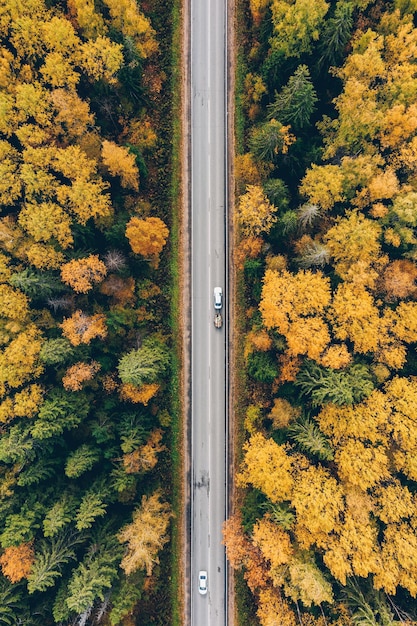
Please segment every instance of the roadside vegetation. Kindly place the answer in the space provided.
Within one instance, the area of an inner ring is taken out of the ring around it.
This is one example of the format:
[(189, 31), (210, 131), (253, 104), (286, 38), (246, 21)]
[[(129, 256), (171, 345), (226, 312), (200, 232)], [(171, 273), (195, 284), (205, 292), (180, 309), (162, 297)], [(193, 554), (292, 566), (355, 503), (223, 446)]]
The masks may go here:
[(133, 0), (75, 0), (61, 1), (27, 0), (3, 3), (0, 18), (0, 426), (0, 624), (7, 626), (89, 625), (118, 625), (151, 624), (172, 624), (173, 601), (170, 590), (172, 501), (171, 429), (178, 430), (177, 380), (179, 363), (173, 358), (171, 286), (176, 260), (171, 258), (170, 231), (178, 228), (172, 221), (172, 121), (170, 91), (172, 64), (172, 3), (137, 3)]
[(245, 303), (236, 316), (244, 326), (245, 342), (241, 353), (246, 383), (240, 387), (242, 446), (236, 484), (237, 511), (225, 524), (225, 538), (230, 564), (237, 570), (239, 623), (264, 626), (412, 624), (417, 621), (417, 425), (416, 343), (417, 339), (417, 32), (414, 21), (417, 5), (414, 1), (239, 0), (238, 7), (243, 26), (239, 40), (237, 102), (243, 106), (244, 118), (238, 113), (235, 167), (237, 194), (235, 213), (238, 241), (234, 257), (241, 277), (236, 301)]

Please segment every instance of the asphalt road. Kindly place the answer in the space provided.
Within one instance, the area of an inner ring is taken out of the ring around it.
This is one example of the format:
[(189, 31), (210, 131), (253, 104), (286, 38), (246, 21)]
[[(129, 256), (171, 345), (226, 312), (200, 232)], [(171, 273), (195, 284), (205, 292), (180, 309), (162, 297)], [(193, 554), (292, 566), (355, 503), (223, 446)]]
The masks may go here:
[[(226, 328), (216, 329), (214, 325), (213, 288), (220, 285), (223, 289), (223, 319), (226, 315), (225, 195), (225, 117), (225, 38), (226, 0), (191, 0), (191, 137), (192, 311), (192, 350), (191, 373), (192, 377), (191, 490), (191, 626), (222, 626), (227, 624), (225, 594), (226, 582), (225, 553), (222, 544), (222, 525), (225, 518), (226, 488)], [(198, 570), (206, 570), (208, 574), (208, 592), (205, 596), (198, 594)]]

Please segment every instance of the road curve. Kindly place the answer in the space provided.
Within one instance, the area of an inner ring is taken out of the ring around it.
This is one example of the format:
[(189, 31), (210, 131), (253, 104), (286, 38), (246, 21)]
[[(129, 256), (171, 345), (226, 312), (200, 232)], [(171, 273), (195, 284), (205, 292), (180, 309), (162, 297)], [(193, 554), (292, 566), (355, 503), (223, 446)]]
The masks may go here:
[[(191, 555), (190, 572), (191, 577), (190, 606), (191, 626), (223, 626), (227, 624), (226, 586), (226, 563), (221, 531), (226, 512), (226, 298), (226, 178), (225, 174), (226, 128), (225, 97), (226, 83), (225, 62), (226, 0), (191, 0), (191, 265), (192, 281), (191, 308), (192, 320), (191, 343)], [(221, 329), (214, 328), (213, 290), (214, 286), (222, 286), (224, 296), (223, 316), (225, 323)], [(208, 594), (202, 596), (198, 590), (198, 572), (205, 569), (208, 574)]]

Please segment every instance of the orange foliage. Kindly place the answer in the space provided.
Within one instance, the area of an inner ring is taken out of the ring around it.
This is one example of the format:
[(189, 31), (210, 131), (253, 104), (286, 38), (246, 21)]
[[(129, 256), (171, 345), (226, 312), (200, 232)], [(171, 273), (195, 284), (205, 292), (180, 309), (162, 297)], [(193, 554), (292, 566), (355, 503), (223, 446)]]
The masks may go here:
[(135, 281), (133, 277), (124, 278), (111, 273), (101, 285), (100, 288), (101, 293), (113, 297), (116, 302), (120, 304), (125, 304), (132, 303), (134, 300)]
[(245, 354), (247, 354), (255, 350), (262, 351), (267, 351), (271, 348), (272, 344), (272, 340), (271, 338), (265, 329), (257, 330), (258, 331), (253, 330), (248, 333), (246, 345)]
[(136, 253), (150, 259), (154, 267), (157, 267), (159, 263), (159, 255), (166, 243), (169, 232), (168, 228), (160, 218), (152, 217), (141, 219), (137, 217), (132, 217), (129, 221), (126, 228), (126, 236), (129, 240), (132, 250)]
[(159, 452), (160, 452), (166, 449), (165, 445), (161, 444), (163, 433), (161, 429), (156, 429), (151, 434), (146, 444), (130, 453), (123, 455), (123, 463), (126, 473), (129, 474), (138, 473), (144, 471), (150, 471), (156, 466)]
[(332, 368), (333, 369), (341, 369), (347, 366), (352, 360), (352, 356), (349, 352), (345, 344), (331, 344), (324, 353), (321, 358), (320, 362), (323, 366)]
[(89, 255), (91, 256), (79, 259), (73, 259), (61, 267), (61, 277), (63, 282), (71, 286), (77, 293), (86, 293), (93, 288), (93, 284), (101, 282), (107, 274), (107, 269), (105, 264), (99, 259), (98, 255)]
[(0, 557), (0, 564), (2, 569), (3, 575), (9, 579), (13, 584), (23, 579), (28, 577), (35, 559), (34, 554), (34, 550), (32, 542), (28, 543), (23, 543), (18, 546), (11, 546), (5, 549), (4, 553)]
[(395, 260), (386, 267), (383, 274), (381, 288), (387, 295), (390, 299), (405, 298), (411, 297), (413, 298), (417, 297), (417, 286), (416, 282), (417, 276), (417, 266), (411, 261), (404, 259), (399, 260)]
[(294, 381), (300, 368), (301, 364), (301, 359), (293, 355), (286, 354), (280, 355), (278, 360), (279, 362), (280, 370), (278, 380), (281, 383)]
[(77, 346), (81, 344), (88, 344), (95, 338), (104, 339), (107, 335), (107, 329), (105, 320), (105, 316), (101, 314), (97, 314), (90, 316), (84, 313), (80, 310), (77, 310), (71, 317), (65, 318), (61, 325), (64, 336), (69, 340), (72, 345)]
[(80, 391), (82, 388), (84, 383), (92, 379), (101, 367), (99, 363), (93, 360), (91, 363), (78, 362), (68, 368), (62, 380), (64, 388), (71, 391)]
[(239, 243), (235, 250), (235, 259), (239, 269), (243, 269), (246, 258), (255, 258), (259, 257), (264, 243), (263, 239), (260, 237), (248, 237), (242, 239)]
[(120, 391), (120, 395), (121, 399), (126, 401), (130, 401), (134, 403), (140, 403), (146, 406), (149, 402), (157, 393), (159, 391), (160, 385), (156, 383), (145, 384), (138, 388), (134, 385), (130, 383), (125, 383), (121, 385)]

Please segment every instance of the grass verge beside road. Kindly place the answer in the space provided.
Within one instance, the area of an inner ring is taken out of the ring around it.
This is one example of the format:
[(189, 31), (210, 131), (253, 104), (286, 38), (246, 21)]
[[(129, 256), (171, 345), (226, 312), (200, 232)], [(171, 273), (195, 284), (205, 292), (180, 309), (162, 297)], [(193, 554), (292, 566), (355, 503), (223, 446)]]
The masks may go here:
[(180, 224), (183, 207), (182, 198), (182, 88), (182, 61), (183, 13), (182, 0), (172, 0), (172, 44), (171, 67), (172, 129), (172, 145), (171, 208), (172, 212), (171, 233), (171, 251), (170, 268), (172, 285), (171, 290), (171, 325), (173, 341), (171, 389), (172, 407), (172, 419), (171, 430), (172, 434), (171, 449), (173, 489), (172, 507), (175, 521), (172, 527), (171, 599), (172, 605), (172, 626), (182, 626), (184, 606), (182, 578), (184, 574), (182, 570), (183, 558), (182, 522), (185, 506), (183, 495), (183, 437), (181, 397), (182, 341), (180, 287), (182, 279), (180, 270), (181, 266)]

